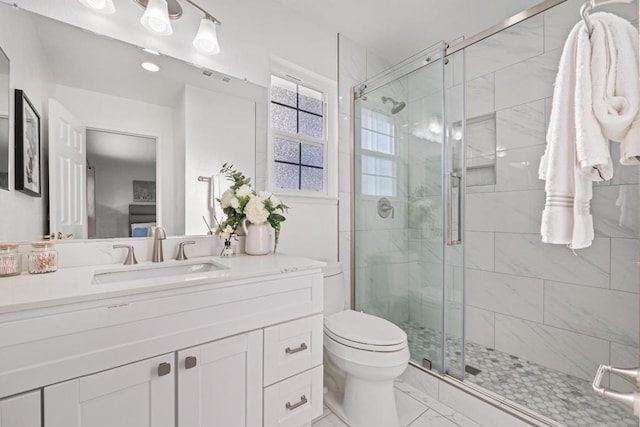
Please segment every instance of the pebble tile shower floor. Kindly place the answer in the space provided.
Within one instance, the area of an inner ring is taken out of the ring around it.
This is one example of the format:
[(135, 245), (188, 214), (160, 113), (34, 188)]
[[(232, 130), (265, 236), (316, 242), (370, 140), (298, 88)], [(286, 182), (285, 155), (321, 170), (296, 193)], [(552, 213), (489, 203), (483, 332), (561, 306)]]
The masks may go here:
[[(502, 352), (467, 341), (465, 360), (467, 367), (477, 368), (480, 372), (475, 375), (468, 372), (474, 370), (467, 368), (464, 381), (474, 384), (569, 427), (602, 426), (638, 426), (638, 419), (627, 409), (599, 398), (592, 390), (590, 382), (545, 367)], [(399, 325), (407, 332), (412, 359), (419, 360), (432, 358), (439, 348), (439, 333), (410, 322)], [(455, 339), (449, 339), (448, 344), (449, 353), (447, 357), (450, 366), (458, 366), (460, 341)]]

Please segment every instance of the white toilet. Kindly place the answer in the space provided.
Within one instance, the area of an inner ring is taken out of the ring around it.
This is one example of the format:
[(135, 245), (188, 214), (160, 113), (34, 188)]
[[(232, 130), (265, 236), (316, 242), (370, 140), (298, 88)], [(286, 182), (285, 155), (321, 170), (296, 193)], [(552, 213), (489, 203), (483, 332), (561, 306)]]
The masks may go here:
[(345, 296), (345, 287), (341, 263), (327, 265), (324, 270), (324, 339), (326, 403), (336, 414), (342, 415), (351, 427), (398, 427), (399, 423), (394, 394), (394, 380), (403, 373), (407, 367), (410, 357), (406, 333), (391, 322), (378, 317), (350, 310), (344, 310)]

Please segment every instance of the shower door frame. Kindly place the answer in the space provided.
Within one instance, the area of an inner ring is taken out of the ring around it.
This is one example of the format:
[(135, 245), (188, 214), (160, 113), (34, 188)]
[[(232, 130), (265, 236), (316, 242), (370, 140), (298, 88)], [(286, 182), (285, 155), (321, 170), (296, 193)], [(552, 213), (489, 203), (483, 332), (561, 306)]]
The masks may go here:
[[(447, 77), (446, 68), (450, 60), (447, 58), (456, 52), (446, 54), (450, 45), (441, 41), (400, 63), (390, 69), (375, 76), (359, 86), (352, 88), (353, 101), (386, 85), (427, 67), (440, 66), (441, 92), (442, 146), (440, 158), (441, 162), (441, 199), (442, 215), (440, 219), (442, 226), (442, 276), (440, 305), (442, 308), (440, 314), (441, 335), (440, 340), (440, 352), (441, 370), (443, 375), (450, 375), (447, 367), (448, 305), (449, 287), (453, 285), (453, 277), (447, 261), (451, 256), (449, 249), (463, 243), (464, 237), (464, 184), (466, 178), (464, 133), (466, 125), (466, 107), (465, 103), (466, 91), (464, 62), (462, 68), (462, 106), (461, 119), (463, 135), (456, 162), (452, 161), (452, 137), (448, 122)], [(351, 265), (356, 266), (356, 259), (355, 192), (357, 157), (354, 150), (351, 179), (351, 185), (354, 190), (351, 200), (351, 227), (355, 236), (351, 239)], [(464, 341), (465, 337), (464, 284), (464, 248), (461, 252), (462, 262), (463, 285), (461, 306), (460, 355), (460, 380), (464, 380), (465, 356)], [(457, 238), (453, 240), (453, 178), (458, 178)], [(356, 308), (356, 268), (351, 268), (351, 310)], [(459, 172), (452, 168), (451, 164), (458, 164)], [(411, 365), (419, 366), (416, 361), (410, 360)], [(354, 101), (351, 107), (355, 110), (356, 105)], [(356, 117), (355, 111), (352, 112), (352, 117)], [(356, 134), (354, 130), (354, 145)]]

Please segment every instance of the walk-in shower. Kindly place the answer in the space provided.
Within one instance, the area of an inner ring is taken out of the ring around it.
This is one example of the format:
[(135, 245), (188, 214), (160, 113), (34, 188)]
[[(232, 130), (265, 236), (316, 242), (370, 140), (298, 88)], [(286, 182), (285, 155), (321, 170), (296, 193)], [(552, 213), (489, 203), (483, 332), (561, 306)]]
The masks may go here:
[[(574, 254), (565, 247), (542, 244), (538, 233), (545, 195), (536, 171), (545, 147), (545, 135), (560, 54), (568, 32), (580, 18), (575, 2), (546, 1), (502, 25), (456, 45), (441, 43), (354, 88), (353, 261), (354, 308), (389, 319), (408, 333), (412, 364), (458, 379), (517, 411), (569, 426), (602, 425), (635, 425), (639, 423), (627, 409), (602, 400), (592, 391), (590, 383), (600, 363), (634, 368), (638, 363), (640, 226), (626, 217), (629, 212), (640, 218), (640, 167), (618, 167), (613, 181), (594, 188), (593, 209), (596, 238), (592, 247)], [(638, 1), (628, 5), (614, 5), (608, 9), (638, 24)], [(611, 377), (609, 387), (628, 392), (634, 388)], [(620, 147), (612, 143), (613, 156)]]

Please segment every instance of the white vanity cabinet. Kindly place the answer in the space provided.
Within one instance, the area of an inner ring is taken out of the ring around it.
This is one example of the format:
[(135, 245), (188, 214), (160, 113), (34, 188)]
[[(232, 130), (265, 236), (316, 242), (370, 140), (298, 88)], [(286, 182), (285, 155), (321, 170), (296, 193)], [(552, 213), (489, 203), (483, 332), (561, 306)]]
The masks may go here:
[(319, 267), (304, 271), (295, 271), (264, 276), (193, 285), (34, 309), (0, 313), (0, 427), (44, 427), (69, 427), (185, 427), (216, 426), (233, 427), (288, 426), (297, 427), (307, 425), (322, 412), (322, 312), (323, 278)]
[(175, 393), (174, 354), (167, 354), (80, 378), (49, 386), (44, 388), (44, 426), (51, 427), (171, 427), (175, 425), (174, 405)]
[(14, 396), (0, 399), (0, 427), (41, 427), (41, 392), (38, 390)]

